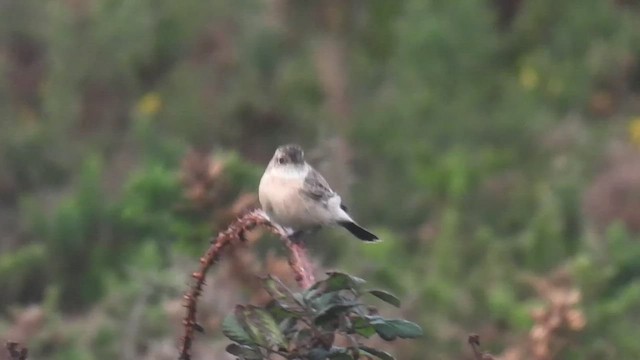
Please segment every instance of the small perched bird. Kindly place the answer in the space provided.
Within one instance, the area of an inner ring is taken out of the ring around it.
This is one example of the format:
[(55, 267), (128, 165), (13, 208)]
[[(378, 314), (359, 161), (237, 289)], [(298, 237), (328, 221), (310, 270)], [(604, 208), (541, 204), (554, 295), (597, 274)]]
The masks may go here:
[(305, 161), (302, 148), (297, 145), (282, 145), (276, 151), (261, 179), (259, 187), (259, 200), (262, 207), (272, 221), (279, 225), (293, 230), (292, 237), (296, 237), (304, 232), (314, 230), (327, 225), (341, 225), (356, 237), (364, 241), (377, 241), (378, 237), (355, 222), (349, 215), (338, 194), (333, 191), (323, 176), (319, 173)]

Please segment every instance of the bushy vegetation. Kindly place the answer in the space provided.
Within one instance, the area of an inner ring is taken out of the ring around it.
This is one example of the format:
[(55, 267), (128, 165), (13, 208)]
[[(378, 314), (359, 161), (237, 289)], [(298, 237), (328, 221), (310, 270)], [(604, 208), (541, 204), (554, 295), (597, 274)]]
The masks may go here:
[[(380, 290), (363, 290), (366, 281), (343, 273), (331, 272), (327, 278), (316, 283), (302, 293), (294, 293), (277, 278), (268, 277), (263, 280), (265, 288), (273, 300), (265, 308), (238, 305), (232, 314), (228, 315), (223, 322), (222, 331), (233, 343), (227, 346), (226, 350), (240, 359), (269, 359), (274, 353), (289, 359), (359, 359), (361, 354), (385, 360), (394, 360), (393, 356), (383, 351), (361, 344), (357, 338), (369, 338), (376, 334), (387, 341), (416, 338), (422, 336), (422, 329), (414, 323), (400, 319), (386, 319), (378, 315), (378, 311), (373, 307), (362, 304), (360, 298), (367, 293), (399, 307), (401, 302), (393, 294)], [(347, 340), (347, 346), (334, 346), (341, 338)]]
[[(359, 220), (386, 240), (367, 247), (337, 230), (320, 232), (308, 247), (319, 268), (334, 267), (368, 279), (374, 286), (391, 290), (404, 300), (400, 310), (382, 310), (385, 317), (404, 317), (422, 326), (426, 336), (401, 347), (369, 340), (363, 346), (381, 348), (401, 359), (458, 359), (469, 352), (463, 343), (469, 333), (478, 332), (489, 351), (508, 359), (571, 359), (638, 358), (640, 346), (633, 336), (639, 314), (640, 193), (640, 107), (640, 9), (634, 1), (569, 0), (565, 1), (470, 0), (334, 1), (306, 1), (24, 0), (0, 4), (0, 238), (0, 339), (11, 338), (29, 347), (32, 358), (64, 359), (175, 358), (181, 309), (177, 304), (209, 236), (256, 203), (255, 194), (261, 172), (278, 143), (303, 143), (310, 158), (342, 194)], [(262, 308), (269, 302), (257, 277), (271, 273), (293, 288), (278, 244), (253, 233), (248, 240), (252, 247), (235, 249), (210, 278), (201, 308), (207, 339), (198, 341), (194, 358), (217, 358), (224, 353), (223, 318), (239, 303), (252, 302), (244, 310)], [(342, 308), (337, 317), (352, 318), (351, 308)]]

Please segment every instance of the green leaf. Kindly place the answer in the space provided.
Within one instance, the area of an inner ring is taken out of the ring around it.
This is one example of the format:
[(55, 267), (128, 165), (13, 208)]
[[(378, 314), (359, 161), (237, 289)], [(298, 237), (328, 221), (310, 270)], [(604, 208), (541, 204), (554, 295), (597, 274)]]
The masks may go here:
[(375, 334), (376, 332), (375, 328), (372, 326), (368, 320), (362, 317), (357, 317), (352, 319), (352, 329), (358, 334), (366, 338), (369, 338)]
[(235, 313), (233, 313), (226, 316), (222, 324), (222, 333), (226, 336), (231, 340), (240, 344), (251, 345), (255, 343), (251, 338), (249, 334), (245, 331), (244, 327), (237, 317)]
[(270, 346), (265, 336), (262, 332), (255, 319), (253, 321), (249, 321), (249, 318), (253, 313), (251, 309), (247, 307), (241, 305), (237, 305), (235, 309), (235, 315), (238, 320), (252, 340), (256, 344), (263, 346)]
[(352, 298), (347, 298), (341, 295), (337, 292), (332, 292), (325, 294), (321, 295), (308, 300), (308, 302), (312, 309), (316, 311), (321, 311), (333, 305), (338, 304), (352, 303), (353, 302)]
[(394, 327), (396, 331), (398, 337), (405, 339), (413, 338), (417, 338), (423, 336), (423, 329), (418, 325), (412, 322), (406, 320), (400, 319), (392, 319), (390, 320), (386, 320), (386, 322)]
[(302, 313), (305, 311), (304, 307), (304, 303), (300, 302), (294, 295), (291, 290), (286, 287), (280, 280), (270, 275), (267, 278), (263, 279), (265, 289), (278, 304), (284, 309), (291, 312), (298, 313)]
[(348, 349), (341, 347), (332, 347), (331, 350), (327, 350), (321, 347), (317, 347), (312, 349), (311, 349), (305, 358), (312, 360), (324, 360), (328, 359), (335, 360), (354, 360), (350, 353)]
[(401, 303), (400, 301), (397, 297), (390, 293), (382, 290), (370, 290), (369, 293), (374, 296), (384, 301), (397, 307), (401, 307)]
[(379, 336), (386, 341), (390, 341), (394, 340), (398, 337), (403, 338), (416, 338), (423, 335), (423, 331), (421, 327), (414, 323), (400, 319), (392, 319), (388, 320), (378, 316), (368, 318), (370, 323), (375, 329)]
[[(270, 314), (265, 310), (254, 306), (250, 306), (245, 309), (244, 313), (246, 318), (246, 323), (251, 328), (250, 332), (255, 335), (256, 341), (260, 344), (270, 346), (286, 347), (286, 342), (282, 333), (278, 325)], [(265, 343), (258, 342), (264, 338)]]
[(376, 357), (383, 360), (396, 360), (393, 356), (386, 352), (377, 349), (362, 345), (359, 345), (359, 349), (368, 354)]
[(327, 306), (331, 303), (336, 301), (340, 297), (340, 293), (332, 292), (323, 294), (317, 293), (312, 299), (308, 299), (307, 302), (314, 310), (321, 309)]
[(241, 346), (237, 344), (233, 343), (228, 345), (227, 346), (225, 349), (227, 352), (231, 354), (236, 356), (240, 356), (241, 348)]
[(379, 317), (373, 317), (369, 319), (370, 323), (374, 328), (377, 334), (383, 339), (387, 341), (392, 341), (396, 339), (397, 335), (393, 327), (386, 322), (383, 318)]
[(279, 327), (281, 331), (285, 337), (285, 338), (289, 337), (286, 335), (292, 334), (298, 331), (297, 327), (298, 319), (294, 317), (290, 317), (279, 323)]
[(307, 357), (311, 360), (326, 360), (329, 353), (329, 351), (322, 348), (312, 348), (307, 355)]
[(349, 303), (339, 303), (331, 305), (322, 310), (315, 316), (314, 321), (315, 325), (320, 325), (330, 321), (334, 319), (337, 320), (340, 314), (348, 312), (352, 307), (360, 305), (354, 301)]
[(311, 298), (323, 294), (343, 290), (352, 290), (357, 291), (366, 281), (360, 278), (348, 275), (348, 274), (337, 272), (327, 272), (329, 278), (315, 283), (306, 293), (306, 297)]
[(226, 347), (226, 351), (231, 354), (245, 360), (259, 360), (263, 358), (262, 355), (258, 349), (247, 346), (240, 345), (236, 344), (231, 344)]
[(277, 323), (280, 323), (293, 318), (292, 315), (296, 315), (294, 313), (287, 311), (280, 306), (275, 300), (271, 300), (265, 307), (265, 308), (270, 314)]

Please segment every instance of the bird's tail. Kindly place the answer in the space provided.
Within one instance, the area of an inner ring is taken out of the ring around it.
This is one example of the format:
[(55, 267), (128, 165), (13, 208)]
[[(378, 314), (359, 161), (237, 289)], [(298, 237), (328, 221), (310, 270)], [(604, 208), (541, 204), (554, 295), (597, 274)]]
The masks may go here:
[(380, 239), (374, 234), (352, 221), (342, 221), (338, 223), (338, 224), (345, 228), (355, 236), (361, 240), (369, 242), (374, 242)]

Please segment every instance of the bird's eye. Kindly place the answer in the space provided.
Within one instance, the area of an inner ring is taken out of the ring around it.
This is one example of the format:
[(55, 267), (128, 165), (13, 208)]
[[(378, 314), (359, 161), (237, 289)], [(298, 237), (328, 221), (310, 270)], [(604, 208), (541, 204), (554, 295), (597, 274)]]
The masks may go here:
[(281, 158), (277, 158), (279, 159), (277, 160), (279, 164), (284, 164), (286, 161), (287, 160), (283, 157), (279, 157)]

